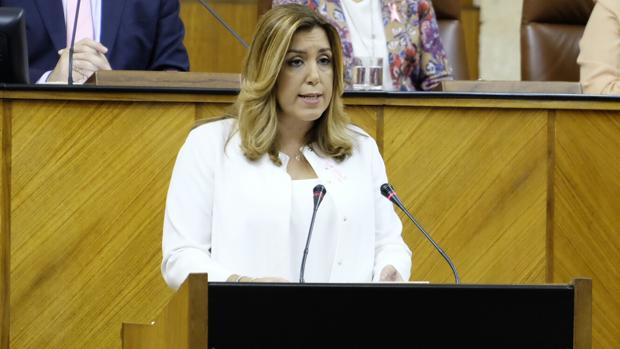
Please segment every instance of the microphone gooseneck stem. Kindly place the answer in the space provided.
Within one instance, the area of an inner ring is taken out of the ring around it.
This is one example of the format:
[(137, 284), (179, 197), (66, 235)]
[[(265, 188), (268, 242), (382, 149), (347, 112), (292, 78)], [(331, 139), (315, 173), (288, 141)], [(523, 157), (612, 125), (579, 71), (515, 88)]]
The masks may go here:
[(395, 204), (400, 210), (404, 212), (407, 216), (431, 243), (435, 248), (439, 252), (449, 265), (454, 275), (455, 281), (456, 284), (460, 284), (460, 277), (457, 270), (455, 266), (447, 254), (441, 248), (430, 236), (405, 207), (393, 188), (389, 183), (386, 183), (381, 186), (380, 190), (382, 194), (389, 200)]
[(315, 221), (316, 214), (318, 210), (318, 205), (315, 205), (312, 216), (306, 243), (305, 248), (303, 254), (302, 262), (300, 272), (300, 277), (299, 281), (300, 283), (304, 283), (305, 282), (304, 277), (305, 270), (305, 266), (310, 244), (311, 236), (313, 230), (313, 226)]
[(74, 47), (78, 21), (81, 4), (81, 0), (78, 0), (76, 6), (76, 10), (72, 32), (70, 45), (69, 46), (68, 69), (68, 74), (67, 79), (68, 85), (73, 85), (73, 73), (72, 75), (73, 67), (73, 61)]
[(401, 204), (397, 204), (401, 209), (408, 217), (414, 224), (432, 244), (447, 262), (452, 270), (455, 280), (455, 284), (460, 284), (460, 278), (455, 266), (448, 255), (444, 252), (442, 248), (435, 242), (425, 230), (416, 220), (404, 207), (401, 202)]
[(224, 26), (226, 30), (234, 36), (242, 45), (245, 49), (248, 49), (248, 45), (235, 30), (230, 27), (215, 11), (207, 2), (206, 0), (199, 0), (199, 1), (213, 16), (218, 22)]

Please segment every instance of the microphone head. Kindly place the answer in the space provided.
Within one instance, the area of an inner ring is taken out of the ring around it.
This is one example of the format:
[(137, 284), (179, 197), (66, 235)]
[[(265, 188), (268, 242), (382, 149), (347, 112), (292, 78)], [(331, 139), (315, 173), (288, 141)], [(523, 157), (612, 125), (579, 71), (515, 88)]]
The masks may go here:
[(381, 194), (389, 200), (393, 202), (396, 196), (396, 193), (393, 187), (388, 183), (384, 183), (384, 184), (380, 186), (380, 188)]
[(313, 193), (314, 205), (315, 209), (318, 208), (326, 194), (326, 190), (324, 186), (320, 184), (317, 184), (313, 189)]
[(381, 194), (385, 197), (390, 201), (400, 207), (402, 206), (402, 204), (395, 190), (392, 186), (392, 185), (388, 183), (384, 183), (380, 188)]

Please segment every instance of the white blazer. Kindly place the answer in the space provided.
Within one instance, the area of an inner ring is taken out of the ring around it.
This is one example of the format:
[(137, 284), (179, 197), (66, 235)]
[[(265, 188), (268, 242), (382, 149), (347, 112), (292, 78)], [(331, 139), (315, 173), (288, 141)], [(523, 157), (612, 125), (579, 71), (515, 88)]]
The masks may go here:
[[(230, 132), (236, 125), (235, 119), (226, 119), (205, 124), (191, 131), (177, 158), (169, 188), (164, 221), (162, 275), (171, 288), (178, 288), (189, 273), (208, 272), (210, 281), (224, 281), (232, 274), (260, 277), (274, 276), (287, 277), (290, 267), (288, 238), (291, 218), (291, 179), (286, 171), (287, 155), (280, 153), (283, 166), (275, 166), (266, 155), (254, 162), (247, 160), (240, 149), (240, 138), (238, 132), (229, 139)], [(333, 267), (328, 282), (364, 282), (377, 281), (384, 266), (392, 264), (406, 280), (410, 276), (411, 252), (401, 237), (402, 225), (390, 202), (380, 195), (380, 185), (387, 182), (385, 167), (374, 140), (359, 128), (351, 126), (355, 144), (352, 156), (340, 163), (330, 158), (321, 156), (308, 147), (304, 148), (304, 154), (333, 201), (337, 220), (332, 233), (337, 235)], [(322, 251), (311, 251), (314, 255)]]

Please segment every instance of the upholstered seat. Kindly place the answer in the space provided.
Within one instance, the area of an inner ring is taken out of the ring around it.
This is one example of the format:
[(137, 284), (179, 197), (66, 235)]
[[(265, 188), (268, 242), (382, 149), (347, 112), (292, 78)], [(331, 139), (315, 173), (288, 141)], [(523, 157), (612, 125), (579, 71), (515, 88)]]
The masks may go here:
[(590, 14), (594, 5), (593, 0), (523, 0), (523, 11), (521, 29), (521, 80), (552, 81), (579, 81), (579, 67), (576, 61), (579, 53), (579, 43)]
[(455, 80), (469, 80), (469, 74), (463, 27), (461, 20), (461, 0), (433, 0), (432, 2), (437, 18), (440, 31), (440, 36), (448, 57), (448, 59), (453, 68), (453, 76)]

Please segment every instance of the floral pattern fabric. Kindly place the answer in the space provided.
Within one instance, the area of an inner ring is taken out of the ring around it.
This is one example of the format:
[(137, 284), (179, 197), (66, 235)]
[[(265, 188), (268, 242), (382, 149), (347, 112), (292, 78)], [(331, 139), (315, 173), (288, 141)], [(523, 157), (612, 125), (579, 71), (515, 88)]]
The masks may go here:
[[(430, 0), (369, 0), (382, 2), (382, 17), (385, 33), (390, 73), (393, 81), (393, 89), (400, 91), (431, 90), (439, 84), (441, 80), (451, 79), (451, 69), (442, 43), (439, 36), (439, 30), (434, 10)], [(345, 83), (350, 87), (353, 61), (353, 48), (342, 5), (341, 0), (273, 0), (273, 6), (291, 3), (306, 5), (325, 17), (338, 31), (342, 41), (345, 69)]]

